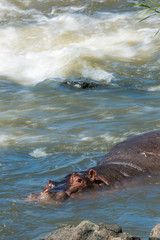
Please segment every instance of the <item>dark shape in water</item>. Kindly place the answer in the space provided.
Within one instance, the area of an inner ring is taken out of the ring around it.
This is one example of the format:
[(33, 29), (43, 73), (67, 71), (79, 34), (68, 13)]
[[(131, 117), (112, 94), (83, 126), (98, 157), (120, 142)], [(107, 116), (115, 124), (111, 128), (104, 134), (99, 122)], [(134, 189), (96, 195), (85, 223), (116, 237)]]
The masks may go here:
[(54, 200), (58, 201), (68, 199), (66, 198), (78, 196), (78, 194), (88, 189), (96, 189), (103, 186), (107, 187), (106, 189), (113, 187), (116, 183), (139, 176), (149, 173), (160, 171), (160, 130), (159, 130), (132, 137), (114, 146), (110, 151), (104, 158), (102, 162), (98, 165), (85, 171), (72, 173), (66, 176), (62, 181), (56, 182), (49, 180), (46, 186), (46, 189), (39, 194), (31, 194), (28, 199), (35, 200), (46, 201)]
[(78, 80), (66, 80), (61, 83), (62, 85), (67, 86), (72, 88), (85, 89), (103, 88), (111, 88), (113, 87), (107, 84), (101, 83), (96, 81), (85, 79), (80, 79)]

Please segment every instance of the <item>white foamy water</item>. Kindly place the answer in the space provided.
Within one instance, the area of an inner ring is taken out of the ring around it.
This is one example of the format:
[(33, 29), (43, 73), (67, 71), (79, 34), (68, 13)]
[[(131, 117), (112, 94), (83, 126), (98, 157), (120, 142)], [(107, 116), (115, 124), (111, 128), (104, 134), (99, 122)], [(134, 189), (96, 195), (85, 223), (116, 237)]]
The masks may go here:
[[(155, 34), (159, 28), (159, 17), (155, 16), (141, 23), (132, 18), (138, 13), (138, 9), (127, 4), (136, 2), (132, 0), (90, 0), (86, 1), (76, 0), (59, 1), (49, 0), (0, 0), (0, 150), (0, 177), (1, 201), (0, 208), (2, 224), (0, 226), (1, 240), (20, 239), (42, 239), (48, 233), (64, 224), (78, 224), (81, 219), (88, 219), (94, 221), (97, 215), (97, 222), (113, 222), (123, 226), (127, 232), (144, 237), (149, 236), (149, 231), (157, 222), (159, 218), (159, 188), (155, 185), (140, 186), (138, 181), (138, 189), (117, 191), (109, 193), (96, 192), (91, 199), (77, 200), (68, 200), (61, 205), (24, 203), (22, 199), (32, 193), (38, 193), (44, 189), (49, 179), (56, 181), (73, 172), (81, 171), (91, 168), (101, 161), (107, 152), (116, 144), (134, 135), (158, 129), (160, 128), (159, 105), (160, 101), (159, 88), (159, 65), (160, 61), (159, 50), (159, 34), (155, 38)], [(80, 87), (79, 81), (88, 79), (104, 83), (93, 89), (76, 89), (70, 85), (58, 84), (64, 80), (71, 80)], [(77, 219), (77, 210), (79, 215)]]
[(15, 137), (11, 134), (0, 134), (0, 147), (3, 147), (11, 144), (15, 142)]
[(35, 157), (33, 158), (37, 158), (46, 157), (48, 155), (45, 151), (45, 148), (40, 148), (33, 150), (30, 154), (30, 156)]
[(103, 12), (92, 15), (87, 15), (77, 12), (77, 9), (72, 8), (72, 12), (63, 12), (55, 15), (52, 7), (51, 17), (44, 16), (40, 11), (34, 9), (24, 10), (10, 4), (4, 0), (0, 7), (6, 14), (12, 14), (11, 19), (20, 14), (24, 15), (28, 12), (34, 21), (30, 24), (23, 25), (12, 22), (0, 28), (0, 75), (23, 85), (31, 85), (36, 84), (48, 78), (62, 79), (75, 77), (76, 78), (84, 77), (99, 81), (104, 81), (108, 83), (114, 78), (113, 74), (107, 66), (111, 58), (114, 61), (120, 60), (126, 62), (130, 59), (137, 61), (138, 60), (146, 61), (147, 59), (151, 58), (154, 52), (157, 47), (158, 39), (153, 37), (157, 27), (156, 21), (150, 28), (148, 23), (142, 25), (135, 23), (132, 19), (135, 14), (127, 13), (115, 13)]
[(114, 136), (108, 135), (110, 134), (104, 133), (106, 134), (102, 134), (100, 137), (106, 141), (106, 142), (111, 143), (115, 143), (113, 144), (124, 141), (126, 138), (124, 137), (120, 137), (118, 138)]
[(160, 86), (152, 86), (154, 87), (150, 87), (149, 86), (148, 91), (160, 91)]

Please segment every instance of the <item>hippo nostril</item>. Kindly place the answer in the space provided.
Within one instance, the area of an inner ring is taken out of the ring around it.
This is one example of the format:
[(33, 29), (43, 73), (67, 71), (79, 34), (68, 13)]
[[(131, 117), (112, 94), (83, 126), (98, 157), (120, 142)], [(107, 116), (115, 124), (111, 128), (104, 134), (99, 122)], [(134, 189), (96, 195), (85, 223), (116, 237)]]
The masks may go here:
[(46, 188), (49, 189), (50, 188), (54, 188), (56, 185), (54, 181), (49, 180), (47, 184), (46, 183)]

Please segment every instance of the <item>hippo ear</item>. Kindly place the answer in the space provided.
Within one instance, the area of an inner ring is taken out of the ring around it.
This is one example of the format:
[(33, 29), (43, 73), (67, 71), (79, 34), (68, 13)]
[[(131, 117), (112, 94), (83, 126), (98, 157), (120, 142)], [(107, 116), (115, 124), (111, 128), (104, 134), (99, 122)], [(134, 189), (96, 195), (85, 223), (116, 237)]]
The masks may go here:
[(90, 169), (88, 175), (88, 179), (89, 177), (90, 181), (94, 181), (97, 176), (97, 173), (94, 169)]

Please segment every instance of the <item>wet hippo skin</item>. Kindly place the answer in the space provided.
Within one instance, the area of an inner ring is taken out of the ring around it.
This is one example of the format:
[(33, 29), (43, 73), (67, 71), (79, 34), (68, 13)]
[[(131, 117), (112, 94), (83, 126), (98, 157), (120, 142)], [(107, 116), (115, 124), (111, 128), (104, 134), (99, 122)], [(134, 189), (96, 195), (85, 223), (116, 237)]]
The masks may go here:
[(68, 175), (60, 182), (56, 182), (49, 180), (47, 184), (45, 189), (39, 194), (32, 194), (28, 196), (32, 200), (38, 200), (42, 201), (53, 200), (64, 200), (75, 195), (84, 191), (87, 189), (91, 189), (98, 188), (102, 186), (107, 186), (106, 190), (111, 187), (118, 182), (145, 174), (160, 171), (160, 130), (151, 132), (135, 136), (114, 146), (104, 158), (99, 165), (93, 167), (85, 171), (72, 173)]

